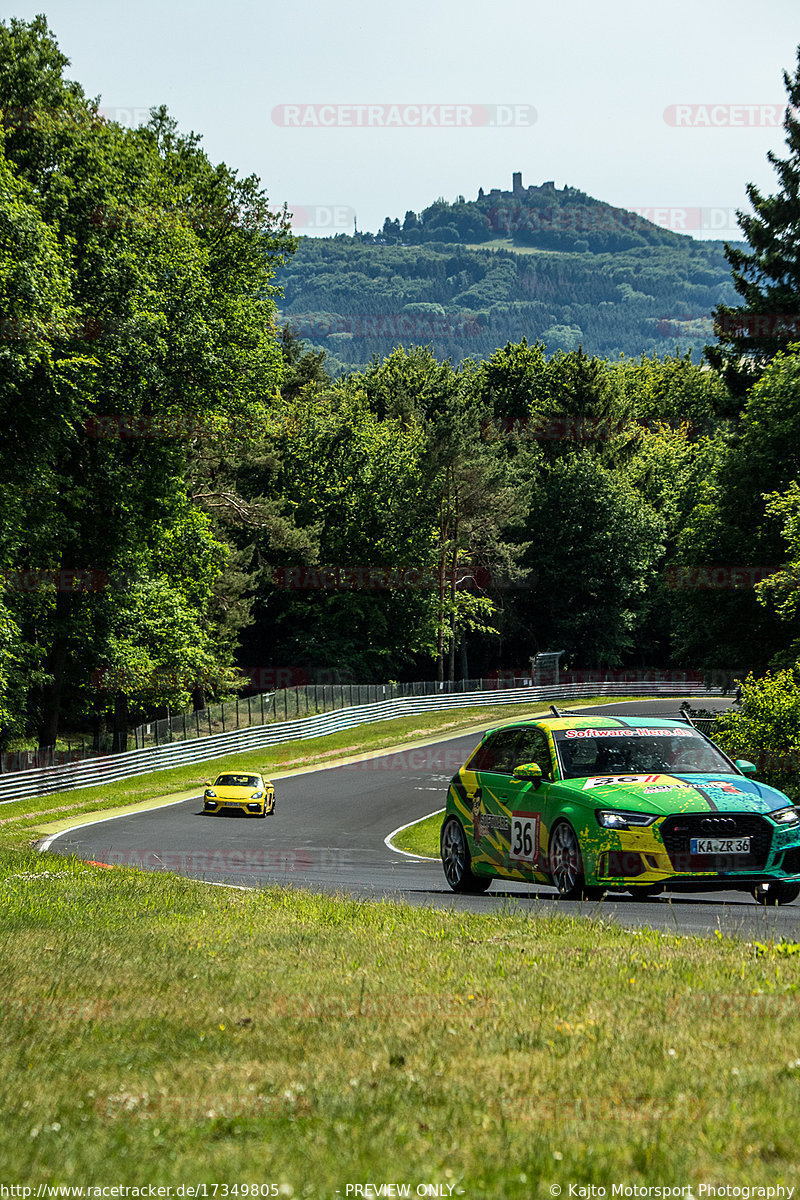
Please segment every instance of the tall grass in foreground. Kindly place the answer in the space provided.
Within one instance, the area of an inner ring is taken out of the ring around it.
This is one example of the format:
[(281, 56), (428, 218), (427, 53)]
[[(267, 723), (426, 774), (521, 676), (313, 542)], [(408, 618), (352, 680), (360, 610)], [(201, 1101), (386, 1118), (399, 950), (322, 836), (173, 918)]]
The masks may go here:
[(0, 1048), (0, 1157), (5, 1181), (89, 1184), (276, 1184), (285, 1196), (333, 1196), (355, 1183), (447, 1184), (471, 1198), (548, 1196), (551, 1186), (625, 1184), (796, 1183), (800, 1061), (794, 1035), (800, 991), (800, 957), (794, 945), (762, 946), (733, 940), (678, 938), (648, 931), (633, 933), (598, 919), (528, 915), (528, 909), (479, 916), (317, 896), (278, 888), (243, 892), (131, 869), (105, 870), (56, 856), (0, 850), (2, 1041)]

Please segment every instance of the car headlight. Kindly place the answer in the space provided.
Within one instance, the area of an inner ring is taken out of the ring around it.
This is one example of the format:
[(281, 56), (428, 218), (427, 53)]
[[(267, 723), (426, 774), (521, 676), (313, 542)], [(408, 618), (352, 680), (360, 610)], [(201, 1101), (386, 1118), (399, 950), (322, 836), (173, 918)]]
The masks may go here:
[(772, 820), (783, 827), (794, 826), (800, 823), (800, 812), (797, 807), (789, 806), (773, 812), (769, 814)]
[(650, 814), (617, 810), (596, 810), (595, 815), (598, 822), (604, 828), (623, 830), (633, 827), (645, 827), (651, 825), (657, 818), (657, 814)]
[(252, 800), (256, 800), (261, 799), (264, 794), (263, 791), (260, 790), (253, 793), (250, 798)]
[(207, 799), (212, 798), (216, 798), (216, 793), (213, 789), (209, 789), (205, 792), (205, 796)]

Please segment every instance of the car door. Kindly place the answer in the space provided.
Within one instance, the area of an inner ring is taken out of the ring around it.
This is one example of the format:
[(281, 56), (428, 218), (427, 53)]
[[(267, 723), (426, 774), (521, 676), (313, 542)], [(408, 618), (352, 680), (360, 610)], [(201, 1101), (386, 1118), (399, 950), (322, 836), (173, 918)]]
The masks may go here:
[(531, 763), (539, 764), (542, 772), (542, 782), (538, 785), (525, 781), (510, 779), (507, 788), (507, 800), (509, 811), (509, 823), (508, 844), (505, 864), (511, 876), (536, 877), (539, 871), (542, 817), (553, 776), (553, 764), (546, 732), (536, 727), (530, 726), (522, 729), (520, 738), (514, 750), (515, 766)]
[(489, 864), (499, 871), (504, 871), (508, 861), (508, 849), (510, 830), (510, 816), (511, 778), (516, 761), (517, 746), (522, 732), (520, 728), (506, 728), (491, 734), (478, 749), (468, 765), (469, 771), (475, 772), (475, 789), (467, 795), (471, 805), (475, 848), (474, 860)]

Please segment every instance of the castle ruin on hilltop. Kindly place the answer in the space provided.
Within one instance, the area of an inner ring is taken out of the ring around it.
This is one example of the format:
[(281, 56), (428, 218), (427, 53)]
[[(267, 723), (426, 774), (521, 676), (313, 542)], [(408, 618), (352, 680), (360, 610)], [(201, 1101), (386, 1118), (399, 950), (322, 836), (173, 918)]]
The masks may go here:
[[(512, 185), (511, 194), (518, 197), (546, 192), (554, 192), (556, 189), (554, 180), (544, 182), (540, 185), (529, 185), (526, 189), (523, 185), (521, 170), (512, 173)], [(501, 188), (492, 188), (489, 194), (489, 198), (499, 197), (505, 194)], [(478, 193), (477, 200), (485, 199), (484, 189), (480, 187)], [(565, 192), (570, 190), (569, 186), (565, 184), (563, 189)]]

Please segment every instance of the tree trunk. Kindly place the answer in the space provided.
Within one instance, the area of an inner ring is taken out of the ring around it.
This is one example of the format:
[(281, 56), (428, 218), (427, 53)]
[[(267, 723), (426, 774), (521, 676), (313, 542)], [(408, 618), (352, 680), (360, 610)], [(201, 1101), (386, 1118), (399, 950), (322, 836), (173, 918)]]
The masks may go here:
[(93, 735), (92, 748), (95, 753), (99, 753), (103, 750), (104, 737), (106, 730), (106, 721), (103, 714), (97, 713), (93, 718)]
[(450, 640), (448, 660), (448, 679), (453, 684), (455, 677), (456, 628), (456, 603), (459, 548), (458, 544), (459, 534), (459, 498), (458, 487), (454, 484), (453, 495), (452, 539), (450, 577), (449, 581), (450, 589), (451, 613), (450, 624)]
[(125, 693), (117, 691), (114, 698), (114, 719), (112, 749), (112, 753), (120, 753), (127, 750), (128, 730), (128, 705)]
[(444, 632), (445, 610), (446, 565), (447, 545), (447, 530), (446, 507), (447, 502), (443, 497), (440, 508), (440, 532), (439, 561), (437, 565), (439, 596), (439, 606), (437, 626), (437, 681), (442, 684), (444, 677)]
[(65, 622), (70, 600), (69, 594), (59, 591), (56, 600), (56, 630), (45, 668), (46, 672), (54, 677), (52, 683), (44, 686), (41, 692), (41, 705), (37, 732), (39, 749), (55, 746), (59, 726), (60, 710), (67, 655), (67, 637), (61, 626)]

